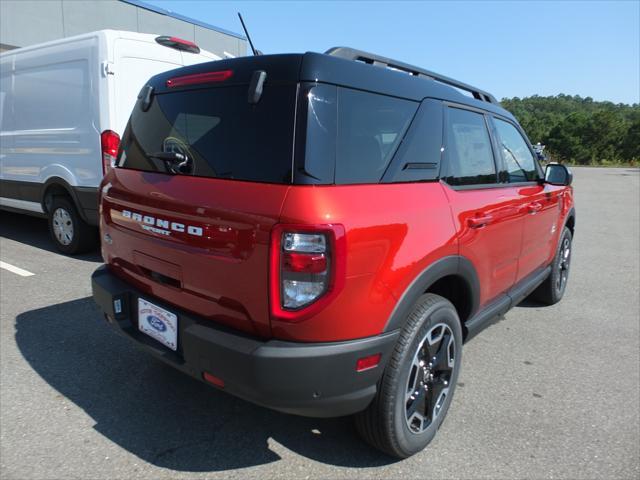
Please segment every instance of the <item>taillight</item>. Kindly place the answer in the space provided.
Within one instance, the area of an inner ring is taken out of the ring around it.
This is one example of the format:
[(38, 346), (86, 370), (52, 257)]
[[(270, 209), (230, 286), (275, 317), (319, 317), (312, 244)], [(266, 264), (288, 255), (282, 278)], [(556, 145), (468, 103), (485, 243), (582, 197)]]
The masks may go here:
[(274, 318), (289, 321), (299, 321), (315, 313), (335, 297), (344, 284), (345, 274), (345, 240), (343, 225), (316, 225), (312, 226), (278, 225), (272, 230), (271, 249), (270, 288), (271, 313)]
[(106, 130), (101, 133), (101, 144), (102, 158), (103, 174), (107, 174), (109, 170), (115, 166), (115, 161), (117, 156), (120, 143), (120, 137), (117, 133), (110, 130)]
[(222, 70), (220, 71), (209, 72), (180, 76), (171, 78), (166, 81), (166, 87), (171, 88), (195, 84), (216, 83), (225, 81), (233, 76), (233, 70)]

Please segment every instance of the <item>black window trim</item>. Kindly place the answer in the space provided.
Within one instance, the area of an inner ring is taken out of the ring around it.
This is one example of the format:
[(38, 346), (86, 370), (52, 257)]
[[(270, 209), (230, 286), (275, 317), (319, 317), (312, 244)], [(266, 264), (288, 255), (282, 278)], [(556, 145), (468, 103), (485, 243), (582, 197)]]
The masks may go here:
[(432, 178), (425, 178), (405, 180), (399, 180), (395, 178), (398, 172), (406, 167), (404, 160), (404, 149), (407, 145), (415, 136), (420, 134), (416, 129), (422, 119), (422, 117), (426, 115), (425, 111), (429, 106), (428, 102), (434, 102), (438, 104), (441, 110), (439, 115), (440, 129), (444, 129), (443, 116), (444, 107), (441, 100), (433, 97), (425, 97), (419, 104), (417, 109), (406, 130), (379, 182), (381, 184), (423, 183), (436, 182), (440, 180), (442, 168), (442, 137), (440, 141), (440, 154), (436, 164), (432, 167), (427, 167), (432, 162), (426, 162), (422, 164), (425, 170), (438, 170)]

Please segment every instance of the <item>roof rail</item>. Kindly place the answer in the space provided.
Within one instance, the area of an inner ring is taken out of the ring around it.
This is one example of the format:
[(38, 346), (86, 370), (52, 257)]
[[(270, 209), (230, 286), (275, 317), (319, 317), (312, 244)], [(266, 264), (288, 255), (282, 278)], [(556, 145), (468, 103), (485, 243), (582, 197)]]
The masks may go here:
[(333, 47), (325, 52), (325, 54), (355, 61), (360, 61), (375, 66), (403, 71), (413, 76), (428, 78), (453, 87), (470, 92), (475, 99), (495, 104), (499, 103), (494, 96), (485, 91), (464, 83), (428, 70), (402, 62), (348, 47)]

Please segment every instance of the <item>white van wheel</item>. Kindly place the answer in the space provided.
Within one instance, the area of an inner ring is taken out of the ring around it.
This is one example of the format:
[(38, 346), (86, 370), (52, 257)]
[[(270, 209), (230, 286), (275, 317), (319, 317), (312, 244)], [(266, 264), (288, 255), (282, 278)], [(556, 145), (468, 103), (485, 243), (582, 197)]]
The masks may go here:
[(52, 239), (58, 250), (66, 254), (75, 254), (88, 251), (96, 247), (97, 233), (96, 229), (86, 224), (81, 218), (75, 206), (71, 200), (65, 197), (58, 196), (53, 198), (49, 211), (49, 228)]

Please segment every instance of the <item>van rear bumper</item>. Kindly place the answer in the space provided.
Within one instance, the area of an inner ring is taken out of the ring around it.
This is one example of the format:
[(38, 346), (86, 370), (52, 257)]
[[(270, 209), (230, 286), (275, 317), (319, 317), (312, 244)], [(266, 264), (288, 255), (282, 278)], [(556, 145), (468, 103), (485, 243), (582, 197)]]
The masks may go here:
[[(93, 298), (103, 311), (108, 322), (116, 331), (133, 340), (162, 361), (202, 381), (204, 371), (224, 380), (223, 390), (254, 403), (286, 413), (315, 417), (333, 417), (351, 414), (365, 409), (374, 397), (378, 380), (391, 353), (399, 332), (395, 331), (362, 339), (331, 343), (302, 343), (255, 338), (220, 326), (209, 320), (200, 318), (168, 305), (161, 300), (142, 293), (110, 272), (105, 265), (95, 271), (92, 276)], [(174, 352), (138, 330), (137, 325), (137, 298), (143, 298), (178, 315), (178, 349)], [(370, 370), (356, 372), (356, 363), (359, 358), (382, 353), (380, 364)], [(119, 314), (114, 313), (114, 303), (118, 299), (122, 308)]]

